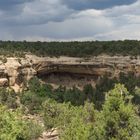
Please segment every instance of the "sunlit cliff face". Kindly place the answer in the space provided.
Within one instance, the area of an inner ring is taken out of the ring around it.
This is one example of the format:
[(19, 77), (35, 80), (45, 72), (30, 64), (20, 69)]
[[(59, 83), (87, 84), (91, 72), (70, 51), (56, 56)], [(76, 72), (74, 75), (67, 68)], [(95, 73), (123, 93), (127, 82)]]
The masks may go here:
[(135, 57), (127, 56), (109, 56), (105, 55), (94, 57), (84, 58), (72, 57), (68, 57), (60, 56), (59, 58), (55, 57), (40, 57), (33, 55), (29, 55), (24, 58), (19, 58), (21, 59), (15, 57), (11, 58), (6, 57), (6, 61), (1, 61), (0, 68), (0, 86), (4, 86), (3, 85), (18, 89), (19, 90), (24, 87), (25, 82), (27, 82), (33, 77), (37, 76), (46, 83), (51, 84), (55, 87), (62, 85), (69, 87), (71, 87), (75, 85), (80, 88), (81, 88), (85, 85), (90, 83), (94, 86), (102, 77), (106, 76), (109, 78), (118, 78), (121, 72), (122, 73), (128, 74), (130, 72), (134, 73), (135, 76), (140, 76), (140, 58), (139, 56)]
[(43, 80), (45, 82), (51, 84), (55, 87), (62, 85), (69, 87), (71, 87), (75, 85), (80, 88), (87, 84), (91, 84), (94, 86), (102, 77), (106, 76), (109, 78), (119, 78), (120, 73), (124, 73), (126, 74), (130, 72), (134, 73), (134, 75), (139, 76), (140, 74), (140, 70), (139, 57), (137, 58), (132, 58), (129, 56), (123, 57), (125, 56), (99, 56), (97, 57), (92, 57), (87, 59), (83, 58), (59, 57), (61, 58), (48, 58), (41, 61), (36, 66), (37, 76)]

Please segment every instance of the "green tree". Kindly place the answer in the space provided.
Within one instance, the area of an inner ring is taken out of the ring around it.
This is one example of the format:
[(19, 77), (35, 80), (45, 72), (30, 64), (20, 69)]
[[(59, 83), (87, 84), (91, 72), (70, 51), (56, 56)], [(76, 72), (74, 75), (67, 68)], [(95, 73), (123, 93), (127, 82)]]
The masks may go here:
[(95, 102), (95, 90), (93, 88), (91, 84), (87, 84), (86, 86), (85, 84), (83, 91), (85, 95), (86, 100), (88, 100), (92, 102)]
[(134, 107), (131, 102), (131, 97), (126, 89), (123, 85), (117, 84), (114, 89), (108, 92), (105, 103), (103, 107), (103, 109), (97, 119), (96, 125), (97, 126), (93, 128), (93, 131), (92, 138), (96, 140), (136, 140), (140, 139), (140, 121), (134, 110)]
[(106, 75), (102, 77), (101, 78), (99, 82), (98, 84), (97, 82), (95, 94), (95, 99), (94, 103), (96, 108), (100, 110), (101, 108), (102, 110), (102, 105), (104, 104), (105, 100), (106, 92), (107, 92), (113, 88), (115, 83), (117, 83), (117, 81), (114, 77), (114, 79), (109, 79), (107, 75)]
[(136, 106), (136, 111), (139, 116), (140, 116), (140, 88), (136, 88), (134, 91), (133, 97), (134, 95), (133, 101), (132, 99), (133, 102)]
[(93, 104), (88, 102), (85, 102), (84, 106), (82, 107), (70, 108), (73, 110), (70, 110), (74, 113), (73, 114), (70, 119), (69, 123), (66, 124), (61, 133), (60, 138), (60, 139), (65, 140), (65, 139), (70, 140), (88, 140), (90, 137), (90, 132), (95, 120), (95, 113), (96, 115)]
[(12, 108), (14, 109), (18, 107), (19, 105), (17, 102), (17, 95), (14, 91), (10, 89), (10, 90), (5, 89), (7, 88), (0, 88), (0, 102), (2, 105), (6, 105), (7, 107)]
[(34, 122), (30, 121), (26, 119), (23, 119), (23, 114), (18, 110), (14, 110), (16, 111), (9, 110), (5, 107), (4, 106), (0, 106), (0, 140), (31, 140), (35, 139), (39, 137), (43, 129), (42, 130), (41, 126)]
[(38, 78), (37, 77), (33, 77), (33, 78), (29, 80), (28, 85), (30, 91), (34, 92), (38, 92), (40, 90), (41, 86), (41, 84)]
[(85, 100), (85, 94), (77, 88), (74, 86), (73, 88), (66, 91), (64, 95), (64, 101), (67, 102), (71, 102), (71, 104), (76, 106), (81, 105), (83, 105)]

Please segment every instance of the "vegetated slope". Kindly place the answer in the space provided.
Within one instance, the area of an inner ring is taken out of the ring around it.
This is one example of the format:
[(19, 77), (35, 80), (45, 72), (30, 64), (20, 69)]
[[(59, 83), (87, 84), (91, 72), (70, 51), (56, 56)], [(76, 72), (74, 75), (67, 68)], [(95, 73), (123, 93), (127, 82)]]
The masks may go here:
[[(75, 139), (86, 140), (107, 140), (111, 139), (122, 140), (122, 139), (129, 140), (131, 139), (136, 140), (140, 139), (140, 81), (139, 83), (140, 78), (135, 76), (133, 73), (127, 74), (121, 73), (119, 79), (109, 79), (108, 76), (102, 77), (95, 88), (90, 85), (86, 85), (82, 91), (75, 87), (68, 89), (62, 86), (56, 89), (51, 86), (41, 82), (35, 77), (29, 81), (27, 89), (20, 94), (16, 93), (11, 88), (0, 88), (0, 118), (1, 122), (0, 129), (0, 140), (33, 140), (39, 137), (44, 129), (47, 131), (57, 127), (60, 140), (71, 140)], [(18, 56), (24, 55), (25, 52), (29, 52), (37, 55), (46, 56), (44, 55), (57, 56), (64, 55), (78, 57), (86, 57), (92, 55), (106, 54), (113, 55), (139, 55), (140, 51), (140, 41), (121, 41), (101, 42), (95, 41), (97, 42), (52, 42), (48, 43), (34, 42), (0, 42), (0, 54), (6, 56)], [(31, 114), (40, 118), (39, 123), (38, 121), (27, 117), (31, 115)], [(113, 90), (109, 90), (114, 87), (115, 83), (123, 83), (126, 87), (126, 89), (123, 85), (117, 84)]]
[[(119, 81), (116, 79), (109, 79), (106, 77), (103, 78), (94, 89), (91, 85), (86, 85), (82, 91), (75, 87), (71, 89), (66, 89), (66, 87), (61, 86), (57, 89), (54, 90), (51, 86), (41, 82), (37, 77), (30, 80), (28, 84), (28, 89), (24, 91), (20, 94), (15, 92), (9, 88), (0, 88), (0, 118), (1, 122), (0, 133), (0, 140), (34, 140), (39, 138), (43, 130), (45, 131), (42, 135), (45, 133), (47, 137), (47, 131), (57, 128), (60, 140), (71, 140), (75, 139), (86, 140), (102, 140), (115, 139), (119, 140), (123, 139), (130, 140), (130, 139), (137, 140), (140, 138), (140, 92), (139, 77), (138, 79), (132, 74), (128, 75), (121, 75)], [(129, 91), (128, 92), (123, 85), (117, 84), (114, 90), (108, 91), (114, 87), (114, 84), (119, 82), (124, 84)]]
[(24, 55), (25, 52), (27, 52), (41, 56), (62, 56), (60, 55), (68, 56), (79, 57), (96, 56), (101, 54), (116, 55), (139, 55), (140, 53), (140, 41), (132, 40), (126, 40), (124, 41), (95, 41), (79, 42), (75, 41), (75, 42), (31, 42), (22, 41), (24, 42), (16, 41), (0, 41), (0, 55), (4, 55), (13, 56), (13, 55), (18, 56)]
[[(98, 109), (95, 105), (93, 100), (88, 100), (96, 97), (95, 91), (93, 90), (92, 86), (88, 85), (84, 88), (84, 91), (79, 91), (78, 89), (74, 88), (68, 91), (63, 87), (61, 87), (55, 91), (48, 85), (40, 83), (38, 79), (32, 79), (29, 84), (29, 88), (28, 91), (25, 91), (20, 95), (5, 89), (0, 89), (0, 97), (2, 104), (7, 106), (7, 109), (0, 105), (0, 110), (1, 114), (0, 116), (2, 127), (0, 127), (0, 139), (9, 140), (34, 140), (41, 135), (42, 130), (46, 129), (46, 132), (55, 128), (57, 128), (57, 134), (60, 140), (72, 140), (76, 139), (81, 140), (107, 140), (111, 139), (122, 140), (122, 139), (129, 140), (138, 140), (140, 137), (140, 115), (139, 111), (140, 99), (140, 89), (138, 88), (133, 92), (129, 93), (123, 85), (119, 84), (115, 85), (115, 88), (106, 93), (104, 100), (102, 103), (102, 108)], [(44, 125), (38, 127), (32, 122), (31, 116), (27, 123), (26, 117), (31, 115), (30, 113), (34, 115), (39, 115)], [(14, 105), (13, 102), (17, 97), (21, 99), (21, 104)], [(84, 99), (86, 101), (81, 104), (73, 104), (80, 102)], [(57, 100), (63, 98), (64, 97), (65, 101)], [(21, 117), (17, 110), (22, 112)], [(98, 101), (102, 101), (101, 97)], [(13, 112), (9, 112), (10, 109)], [(108, 87), (108, 83), (106, 86)], [(82, 98), (87, 97), (89, 98)]]

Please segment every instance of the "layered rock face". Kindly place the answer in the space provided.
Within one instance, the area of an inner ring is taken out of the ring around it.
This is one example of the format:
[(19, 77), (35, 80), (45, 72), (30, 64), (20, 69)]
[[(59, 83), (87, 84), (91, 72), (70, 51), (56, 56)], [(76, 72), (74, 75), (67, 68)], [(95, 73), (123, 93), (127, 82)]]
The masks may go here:
[[(0, 86), (8, 86), (12, 87), (15, 91), (18, 91), (24, 87), (24, 83), (30, 79), (35, 76), (39, 76), (45, 79), (46, 77), (46, 81), (47, 83), (47, 79), (51, 79), (50, 75), (56, 76), (55, 75), (59, 76), (59, 78), (57, 81), (58, 84), (61, 84), (61, 81), (65, 80), (70, 82), (70, 80), (74, 79), (73, 84), (77, 77), (78, 78), (79, 78), (80, 83), (83, 79), (87, 79), (82, 83), (84, 84), (88, 84), (85, 82), (93, 82), (98, 78), (104, 75), (108, 75), (110, 77), (118, 77), (119, 73), (122, 72), (126, 73), (130, 72), (134, 72), (138, 77), (140, 74), (140, 57), (134, 57), (134, 58), (127, 56), (126, 57), (122, 56), (101, 56), (86, 58), (61, 57), (58, 58), (54, 57), (39, 57), (32, 55), (26, 55), (25, 58), (7, 58), (7, 62), (3, 63), (5, 62), (0, 61)], [(54, 78), (54, 85), (55, 83), (55, 76)], [(66, 85), (68, 84), (66, 81)], [(68, 77), (65, 76), (70, 76)]]
[(29, 80), (29, 79), (35, 75), (36, 75), (36, 71), (32, 68), (32, 65), (27, 59), (23, 58), (7, 58), (7, 62), (3, 63), (1, 61), (0, 66), (0, 86), (9, 86), (15, 90), (17, 92), (18, 92), (24, 87), (24, 83)]

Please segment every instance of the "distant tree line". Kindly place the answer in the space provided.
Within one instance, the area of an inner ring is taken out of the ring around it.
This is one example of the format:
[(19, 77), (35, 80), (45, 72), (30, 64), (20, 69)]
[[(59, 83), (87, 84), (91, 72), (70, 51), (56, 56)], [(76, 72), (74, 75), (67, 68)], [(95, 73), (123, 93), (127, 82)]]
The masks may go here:
[(72, 42), (39, 42), (41, 41), (36, 42), (18, 41), (0, 41), (0, 55), (13, 56), (13, 55), (18, 56), (24, 56), (25, 53), (30, 53), (41, 56), (59, 56), (63, 55), (66, 56), (79, 57), (96, 56), (101, 54), (116, 55), (130, 55), (135, 56), (140, 55), (140, 41), (134, 40), (126, 40), (122, 41), (92, 41), (80, 42), (76, 41)]

